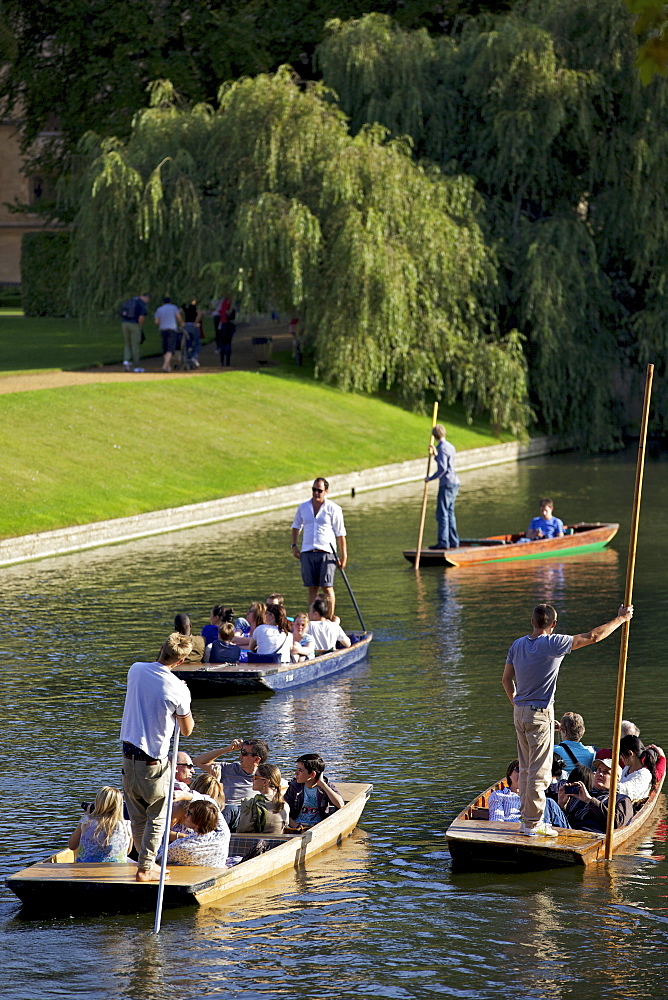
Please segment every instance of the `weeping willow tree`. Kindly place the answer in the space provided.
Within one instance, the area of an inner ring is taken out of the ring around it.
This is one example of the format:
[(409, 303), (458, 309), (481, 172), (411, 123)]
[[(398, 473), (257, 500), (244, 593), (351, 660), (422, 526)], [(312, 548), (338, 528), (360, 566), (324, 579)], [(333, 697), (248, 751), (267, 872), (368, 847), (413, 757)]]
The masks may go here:
[(495, 247), (499, 264), (499, 324), (522, 332), (533, 404), (544, 426), (594, 448), (617, 444), (640, 368), (650, 359), (657, 364), (655, 426), (667, 430), (668, 414), (665, 373), (668, 355), (666, 261), (668, 253), (666, 89), (662, 81), (642, 88), (633, 65), (636, 54), (629, 13), (621, 0), (596, 5), (584, 0), (532, 0), (504, 18), (469, 21), (458, 43), (403, 29), (378, 13), (346, 24), (334, 20), (317, 56), (326, 83), (334, 89), (355, 130), (372, 121), (385, 125), (395, 135), (410, 134), (416, 160), (436, 162), (445, 175), (468, 175), (486, 209), (481, 217), (488, 244)]
[(79, 148), (79, 168), (67, 191), (78, 210), (75, 219), (73, 297), (80, 311), (100, 312), (139, 288), (174, 297), (234, 293), (247, 311), (265, 307), (268, 300), (297, 311), (314, 346), (317, 375), (348, 390), (369, 391), (394, 386), (412, 406), (421, 406), (428, 392), (451, 401), (461, 397), (468, 411), (487, 410), (495, 424), (521, 432), (529, 422), (526, 364), (520, 334), (499, 329), (497, 266), (479, 224), (479, 201), (470, 180), (415, 163), (409, 142), (389, 138), (386, 127), (362, 127), (353, 138), (331, 92), (320, 85), (303, 85), (286, 68), (273, 75), (241, 80), (221, 88), (218, 108), (181, 106), (169, 83), (154, 85), (150, 107), (137, 115), (128, 141), (86, 136)]

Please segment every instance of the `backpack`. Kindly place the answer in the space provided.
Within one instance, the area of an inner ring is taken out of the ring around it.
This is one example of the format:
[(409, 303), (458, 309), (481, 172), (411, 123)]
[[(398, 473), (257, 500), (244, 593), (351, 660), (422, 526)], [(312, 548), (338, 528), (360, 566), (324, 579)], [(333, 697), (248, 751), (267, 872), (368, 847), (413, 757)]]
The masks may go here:
[(133, 322), (135, 319), (135, 298), (128, 300), (122, 304), (119, 310), (119, 315), (120, 319), (126, 322)]

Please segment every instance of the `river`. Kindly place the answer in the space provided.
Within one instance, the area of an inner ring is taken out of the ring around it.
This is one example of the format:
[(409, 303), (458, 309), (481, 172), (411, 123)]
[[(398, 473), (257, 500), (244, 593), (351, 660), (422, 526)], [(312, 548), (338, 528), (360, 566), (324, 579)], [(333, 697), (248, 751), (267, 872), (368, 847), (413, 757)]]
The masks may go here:
[[(262, 736), (272, 745), (272, 759), (288, 774), (300, 751), (320, 749), (333, 780), (372, 780), (375, 789), (360, 823), (365, 833), (315, 859), (304, 871), (287, 874), (215, 906), (166, 912), (160, 937), (153, 938), (151, 916), (25, 920), (12, 893), (0, 889), (4, 1000), (62, 997), (113, 1000), (190, 1000), (213, 997), (277, 1000), (361, 997), (420, 998), (664, 998), (668, 935), (666, 826), (660, 821), (639, 847), (590, 869), (520, 874), (453, 873), (443, 831), (461, 807), (502, 772), (515, 752), (512, 713), (499, 682), (511, 640), (527, 631), (531, 609), (540, 600), (556, 604), (562, 631), (581, 632), (612, 617), (623, 597), (635, 455), (611, 457), (558, 456), (464, 473), (458, 503), (459, 528), (464, 537), (526, 525), (544, 492), (556, 496), (556, 513), (565, 520), (615, 520), (622, 526), (612, 546), (598, 554), (457, 570), (423, 569), (418, 580), (400, 550), (414, 545), (422, 490), (420, 483), (343, 499), (351, 557), (348, 573), (374, 641), (368, 662), (327, 682), (275, 696), (251, 696), (194, 702), (196, 730), (183, 747), (195, 754), (239, 736)], [(127, 667), (135, 659), (152, 659), (177, 610), (189, 613), (199, 630), (214, 602), (231, 603), (242, 613), (251, 600), (282, 589), (292, 613), (305, 605), (297, 565), (288, 548), (291, 512), (283, 511), (0, 570), (3, 605), (0, 687), (4, 714), (0, 776), (4, 812), (2, 877), (60, 848), (79, 819), (79, 800), (92, 798), (102, 783), (119, 784), (118, 733)], [(639, 724), (644, 740), (662, 745), (667, 737), (663, 677), (668, 554), (663, 499), (668, 493), (668, 463), (656, 459), (647, 465), (637, 564), (625, 715)], [(610, 745), (619, 642), (615, 637), (564, 660), (555, 711), (578, 710), (588, 724), (585, 742)], [(356, 625), (351, 603), (340, 585), (342, 624)], [(433, 494), (425, 541), (434, 541)]]

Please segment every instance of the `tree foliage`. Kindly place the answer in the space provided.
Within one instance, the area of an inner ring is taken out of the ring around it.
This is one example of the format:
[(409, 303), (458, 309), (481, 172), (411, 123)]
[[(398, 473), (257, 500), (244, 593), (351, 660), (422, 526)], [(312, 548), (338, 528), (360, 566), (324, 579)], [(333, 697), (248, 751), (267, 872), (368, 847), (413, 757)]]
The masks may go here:
[(462, 395), (468, 410), (487, 408), (497, 424), (521, 431), (528, 421), (525, 362), (518, 333), (502, 336), (496, 322), (497, 283), (495, 262), (477, 220), (478, 202), (470, 181), (415, 164), (408, 142), (388, 139), (386, 128), (363, 127), (353, 139), (331, 95), (319, 84), (302, 85), (286, 66), (274, 76), (262, 75), (224, 86), (216, 110), (207, 105), (182, 107), (168, 83), (153, 88), (152, 107), (136, 116), (129, 140), (88, 136), (80, 143), (81, 172), (67, 193), (79, 207), (75, 222), (73, 296), (80, 311), (107, 308), (140, 287), (181, 298), (191, 294), (235, 293), (246, 309), (264, 308), (268, 300), (298, 311), (307, 333), (313, 340), (318, 375), (347, 389), (370, 391), (395, 385), (410, 404), (419, 406), (430, 391), (451, 400)]
[[(331, 22), (317, 57), (326, 83), (334, 89), (355, 130), (370, 119), (382, 123), (396, 135), (410, 133), (417, 157), (436, 162), (444, 173), (470, 176), (485, 207), (483, 218), (488, 245), (495, 245), (500, 267), (500, 325), (524, 333), (533, 403), (548, 431), (565, 432), (591, 447), (615, 445), (624, 422), (621, 394), (633, 380), (629, 376), (651, 358), (664, 377), (667, 357), (665, 263), (668, 238), (665, 95), (663, 88), (642, 88), (633, 69), (635, 51), (628, 12), (622, 2), (592, 4), (585, 0), (533, 0), (503, 19), (468, 22), (458, 42), (404, 30), (378, 13), (351, 23)], [(664, 378), (658, 379), (656, 426), (668, 419)]]

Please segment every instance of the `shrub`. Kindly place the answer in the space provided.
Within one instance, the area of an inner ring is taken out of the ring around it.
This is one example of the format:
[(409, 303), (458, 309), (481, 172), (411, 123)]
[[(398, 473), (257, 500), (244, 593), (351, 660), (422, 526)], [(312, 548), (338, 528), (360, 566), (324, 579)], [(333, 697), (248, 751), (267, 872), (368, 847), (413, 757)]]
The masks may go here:
[(22, 280), (21, 287), (21, 298), (25, 316), (41, 316), (60, 317), (72, 314), (69, 296), (70, 274), (70, 258), (71, 236), (69, 232), (39, 232), (24, 234), (22, 242), (21, 269)]

